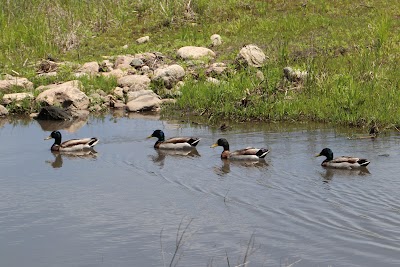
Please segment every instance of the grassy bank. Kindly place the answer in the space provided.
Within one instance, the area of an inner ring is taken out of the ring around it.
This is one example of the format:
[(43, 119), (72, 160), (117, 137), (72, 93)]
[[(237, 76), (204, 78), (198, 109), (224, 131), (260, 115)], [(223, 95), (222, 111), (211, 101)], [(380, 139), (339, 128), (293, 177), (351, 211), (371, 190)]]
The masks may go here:
[[(0, 72), (7, 73), (13, 70), (28, 78), (34, 77), (34, 62), (49, 55), (57, 59), (81, 62), (92, 60), (100, 61), (101, 56), (154, 51), (162, 52), (172, 60), (176, 60), (175, 50), (185, 45), (208, 46), (211, 34), (218, 33), (223, 37), (223, 44), (213, 49), (217, 54), (217, 61), (232, 63), (240, 48), (246, 44), (253, 43), (259, 46), (269, 58), (265, 66), (260, 69), (266, 79), (262, 82), (256, 78), (256, 69), (238, 70), (218, 78), (223, 82), (217, 86), (205, 82), (205, 73), (201, 71), (196, 79), (188, 77), (177, 104), (178, 108), (215, 118), (275, 120), (313, 120), (365, 126), (373, 120), (381, 124), (400, 124), (400, 81), (399, 77), (400, 43), (400, 6), (397, 0), (360, 2), (347, 0), (339, 1), (320, 0), (299, 2), (293, 1), (182, 0), (172, 1), (139, 0), (87, 1), (48, 1), (0, 0)], [(297, 89), (282, 80), (282, 70), (286, 65), (309, 71), (309, 78), (305, 84)], [(135, 44), (135, 39), (149, 34), (151, 42), (140, 45)], [(122, 47), (126, 43), (129, 47), (125, 51)]]

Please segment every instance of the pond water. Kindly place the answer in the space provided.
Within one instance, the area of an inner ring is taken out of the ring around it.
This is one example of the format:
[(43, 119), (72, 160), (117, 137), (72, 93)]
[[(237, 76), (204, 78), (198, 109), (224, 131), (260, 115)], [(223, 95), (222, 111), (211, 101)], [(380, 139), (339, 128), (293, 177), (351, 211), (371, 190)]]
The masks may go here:
[[(354, 129), (336, 129), (330, 126), (307, 124), (294, 125), (261, 123), (233, 124), (231, 129), (223, 131), (200, 124), (160, 119), (155, 115), (133, 115), (129, 118), (110, 115), (103, 118), (94, 118), (72, 125), (47, 124), (22, 120), (0, 122), (0, 266), (169, 266), (171, 262), (180, 266), (236, 266), (244, 262), (251, 266), (400, 266), (400, 176), (400, 140), (396, 132), (372, 140), (368, 139), (347, 140), (347, 136), (361, 133)], [(94, 154), (53, 154), (49, 149), (53, 141), (44, 141), (52, 129), (62, 127), (63, 140), (95, 136), (101, 139)], [(248, 146), (265, 147), (271, 149), (264, 162), (253, 166), (220, 160), (221, 147), (209, 148), (220, 137), (228, 139), (232, 150)], [(188, 155), (157, 152), (153, 147), (156, 139), (145, 139), (156, 129), (163, 129), (167, 137), (178, 136), (194, 136), (202, 138), (195, 152)], [(328, 170), (321, 167), (322, 157), (313, 157), (325, 147), (331, 147), (336, 156), (347, 154), (366, 157), (371, 161), (367, 171)], [(174, 258), (176, 244), (183, 235)]]

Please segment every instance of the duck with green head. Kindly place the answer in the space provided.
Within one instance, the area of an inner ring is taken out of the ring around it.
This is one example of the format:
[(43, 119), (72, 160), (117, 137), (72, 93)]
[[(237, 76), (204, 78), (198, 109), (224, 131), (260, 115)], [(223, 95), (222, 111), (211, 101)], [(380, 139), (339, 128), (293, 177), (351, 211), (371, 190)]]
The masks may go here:
[(221, 158), (224, 159), (245, 160), (259, 160), (265, 158), (265, 157), (270, 151), (270, 150), (263, 148), (259, 148), (249, 147), (231, 152), (230, 152), (229, 148), (229, 144), (227, 140), (224, 138), (219, 138), (216, 143), (211, 146), (211, 148), (218, 147), (216, 146), (221, 146), (223, 147), (223, 151), (221, 154)]
[(53, 131), (50, 135), (49, 137), (45, 138), (45, 140), (54, 139), (56, 139), (51, 147), (51, 151), (69, 152), (85, 150), (92, 149), (99, 141), (100, 140), (95, 137), (89, 138), (76, 139), (72, 139), (61, 143), (62, 137), (61, 133), (58, 131)]
[(326, 167), (342, 169), (356, 169), (360, 168), (365, 167), (371, 162), (367, 160), (368, 159), (349, 156), (342, 156), (335, 158), (333, 157), (333, 153), (331, 149), (329, 148), (324, 148), (320, 153), (316, 155), (316, 157), (323, 156), (327, 157), (326, 158), (321, 164), (321, 166)]
[(196, 147), (200, 140), (200, 138), (190, 137), (174, 137), (167, 139), (165, 139), (165, 135), (163, 131), (161, 130), (155, 130), (148, 138), (156, 137), (158, 139), (154, 145), (154, 148), (159, 149), (192, 149)]

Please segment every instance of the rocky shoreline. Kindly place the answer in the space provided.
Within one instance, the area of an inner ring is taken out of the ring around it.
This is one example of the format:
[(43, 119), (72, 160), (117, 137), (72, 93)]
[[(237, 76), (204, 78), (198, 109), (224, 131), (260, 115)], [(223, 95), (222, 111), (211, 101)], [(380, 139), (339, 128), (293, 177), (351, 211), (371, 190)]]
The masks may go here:
[[(217, 84), (221, 82), (217, 79), (222, 74), (234, 71), (238, 67), (261, 68), (268, 58), (258, 46), (249, 44), (241, 48), (231, 69), (225, 62), (214, 62), (217, 54), (209, 48), (205, 47), (186, 46), (177, 49), (176, 56), (181, 65), (157, 52), (149, 52), (131, 55), (106, 56), (100, 63), (95, 61), (85, 63), (81, 66), (68, 62), (58, 62), (50, 58), (38, 62), (36, 66), (37, 77), (45, 79), (57, 76), (59, 70), (65, 66), (75, 66), (72, 75), (75, 79), (63, 82), (37, 86), (35, 89), (34, 84), (26, 78), (6, 74), (0, 82), (0, 91), (3, 95), (0, 105), (0, 117), (10, 114), (9, 110), (18, 107), (25, 113), (33, 107), (57, 107), (68, 110), (86, 113), (95, 112), (112, 109), (119, 109), (129, 112), (156, 111), (160, 110), (161, 105), (167, 103), (175, 103), (175, 98), (181, 95), (179, 89), (184, 83), (185, 77), (189, 75), (196, 76), (200, 65), (207, 77), (206, 82)], [(95, 79), (99, 77), (107, 77), (116, 79), (117, 85), (112, 91), (107, 93), (100, 88), (87, 91), (80, 79)], [(308, 76), (306, 72), (293, 71), (289, 68), (284, 68), (284, 74), (287, 80), (296, 83)], [(211, 47), (220, 45), (222, 41), (219, 35), (213, 34), (211, 38)], [(137, 40), (138, 43), (146, 42), (150, 39), (146, 36)], [(31, 116), (37, 116), (38, 109)], [(259, 78), (263, 79), (262, 71)], [(158, 94), (154, 91), (167, 93)]]

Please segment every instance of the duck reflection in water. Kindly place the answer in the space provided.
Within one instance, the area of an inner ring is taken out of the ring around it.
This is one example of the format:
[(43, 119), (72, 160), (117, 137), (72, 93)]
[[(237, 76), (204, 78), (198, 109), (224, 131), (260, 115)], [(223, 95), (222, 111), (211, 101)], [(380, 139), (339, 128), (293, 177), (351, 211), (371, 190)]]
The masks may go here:
[(53, 157), (54, 155), (54, 160), (46, 160), (45, 162), (49, 164), (54, 168), (61, 168), (63, 165), (63, 158), (65, 159), (66, 158), (71, 160), (76, 159), (95, 159), (97, 156), (97, 152), (93, 149), (89, 150), (81, 151), (70, 152), (66, 152), (52, 151)]
[(320, 172), (321, 177), (323, 178), (326, 183), (330, 182), (333, 178), (334, 176), (339, 177), (347, 177), (364, 176), (370, 174), (369, 170), (365, 167), (361, 168), (355, 169), (340, 169), (326, 168), (325, 167), (324, 172)]
[(268, 163), (263, 159), (259, 160), (244, 160), (240, 161), (234, 160), (225, 159), (221, 159), (222, 165), (223, 166), (215, 166), (214, 168), (214, 172), (218, 175), (224, 175), (230, 173), (231, 169), (231, 166), (241, 167), (248, 168), (258, 168), (262, 169), (268, 167)]
[(195, 147), (194, 149), (186, 150), (173, 150), (159, 149), (155, 149), (156, 153), (155, 155), (151, 155), (149, 156), (154, 163), (161, 167), (163, 167), (165, 163), (165, 159), (168, 157), (180, 158), (187, 157), (199, 157), (201, 156)]

